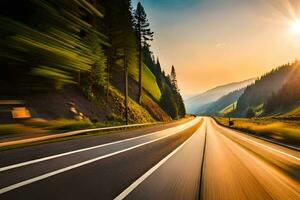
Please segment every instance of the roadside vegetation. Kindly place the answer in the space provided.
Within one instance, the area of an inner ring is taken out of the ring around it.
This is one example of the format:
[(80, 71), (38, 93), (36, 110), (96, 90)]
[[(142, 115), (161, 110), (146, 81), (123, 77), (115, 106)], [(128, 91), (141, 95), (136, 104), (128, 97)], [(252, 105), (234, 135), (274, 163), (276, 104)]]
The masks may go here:
[[(300, 147), (300, 121), (289, 118), (281, 119), (283, 118), (269, 117), (264, 118), (253, 118), (249, 119), (245, 118), (230, 118), (233, 123), (231, 128), (250, 133), (257, 136), (273, 140), (274, 141), (298, 147)], [(229, 127), (229, 122), (228, 118), (220, 117), (215, 117), (216, 121), (220, 124)]]
[[(2, 29), (0, 35), (0, 63), (3, 68), (0, 74), (0, 100), (21, 100), (23, 105), (16, 105), (0, 104), (0, 135), (46, 134), (98, 127), (119, 125), (127, 123), (142, 123), (158, 121), (168, 121), (185, 117), (186, 112), (177, 82), (175, 67), (169, 66), (170, 72), (163, 71), (158, 57), (151, 52), (151, 43), (154, 38), (146, 12), (141, 3), (133, 6), (130, 0), (109, 0), (105, 1), (93, 0), (67, 1), (68, 0), (20, 1), (15, 7), (16, 1), (4, 0), (0, 2), (0, 25)], [(22, 107), (22, 110), (28, 112), (27, 117), (15, 117), (11, 112), (17, 107)]]
[(13, 135), (17, 137), (19, 135), (26, 135), (30, 136), (55, 133), (61, 133), (63, 132), (76, 130), (92, 128), (97, 128), (109, 126), (112, 124), (108, 122), (106, 123), (92, 123), (89, 119), (83, 120), (61, 119), (51, 120), (45, 121), (47, 120), (39, 119), (34, 119), (32, 120), (25, 121), (21, 124), (5, 124), (0, 126), (0, 135), (5, 136), (9, 135)]

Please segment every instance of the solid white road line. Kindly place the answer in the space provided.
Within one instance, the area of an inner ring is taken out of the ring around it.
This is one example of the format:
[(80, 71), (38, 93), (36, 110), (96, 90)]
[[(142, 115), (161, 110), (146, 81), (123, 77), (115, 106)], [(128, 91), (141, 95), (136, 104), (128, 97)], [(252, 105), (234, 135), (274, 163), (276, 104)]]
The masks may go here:
[[(41, 175), (34, 178), (29, 179), (0, 189), (0, 194), (2, 194), (21, 187), (47, 178), (51, 177), (55, 175), (60, 174), (67, 171), (86, 165), (100, 160), (106, 158), (137, 148), (166, 138), (176, 134), (184, 129), (184, 127), (181, 128), (175, 132), (156, 139), (137, 145), (118, 151), (105, 155), (98, 157), (79, 163), (63, 168), (58, 170)], [(193, 119), (194, 124), (197, 124), (195, 123), (201, 121), (199, 120), (194, 121)]]
[[(11, 169), (18, 168), (24, 166), (29, 165), (40, 162), (65, 156), (73, 154), (82, 152), (99, 148), (107, 146), (125, 142), (142, 138), (157, 134), (160, 132), (167, 131), (172, 131), (176, 129), (178, 129), (178, 127), (173, 127), (167, 129), (148, 134), (122, 140), (104, 144), (99, 145), (81, 149), (67, 152), (55, 155), (32, 160), (23, 162), (16, 164), (11, 165), (3, 167), (0, 168), (0, 172), (6, 171)], [(179, 128), (183, 129), (196, 121), (199, 121), (199, 119), (197, 118), (187, 123), (180, 125), (179, 124)]]
[[(144, 174), (134, 182), (127, 188), (121, 193), (116, 197), (115, 196), (114, 200), (122, 200), (125, 198), (136, 188), (146, 179), (161, 166), (167, 161), (175, 154), (186, 144), (187, 144), (200, 129), (200, 127), (191, 137), (174, 150), (168, 155), (153, 167), (150, 169)], [(202, 124), (206, 126), (206, 123), (203, 122)]]
[[(284, 155), (297, 160), (298, 161), (300, 161), (300, 158), (296, 156), (292, 155), (289, 154), (274, 148), (270, 147), (266, 145), (255, 141), (247, 138), (248, 137), (242, 136), (240, 135), (235, 133), (235, 136), (244, 141), (247, 141), (255, 144), (268, 149)], [(229, 130), (234, 132), (234, 131), (229, 129)], [(216, 130), (218, 132), (221, 134), (220, 132)]]

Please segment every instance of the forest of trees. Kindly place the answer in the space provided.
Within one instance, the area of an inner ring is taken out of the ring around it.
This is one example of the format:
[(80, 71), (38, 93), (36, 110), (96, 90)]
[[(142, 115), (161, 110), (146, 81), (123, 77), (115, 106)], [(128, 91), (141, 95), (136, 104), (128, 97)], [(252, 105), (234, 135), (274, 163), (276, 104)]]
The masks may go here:
[[(17, 1), (7, 0), (0, 0), (0, 21), (2, 29), (0, 33), (0, 62), (2, 69), (0, 76), (1, 94), (38, 92), (48, 90), (59, 90), (68, 84), (77, 84), (87, 96), (93, 96), (96, 92), (108, 93), (114, 79), (117, 73), (121, 73), (127, 78), (129, 68), (137, 68), (139, 75), (139, 95), (138, 102), (141, 103), (143, 90), (142, 64), (144, 63), (154, 75), (161, 92), (161, 98), (157, 103), (174, 119), (185, 116), (185, 108), (177, 84), (175, 68), (172, 66), (170, 75), (164, 73), (158, 59), (151, 53), (151, 44), (154, 34), (151, 30), (144, 7), (139, 3), (136, 9), (132, 8), (131, 0), (78, 0), (74, 1), (64, 0), (21, 0)], [(128, 88), (126, 80), (124, 87)], [(123, 94), (127, 97), (128, 91)]]
[(300, 92), (299, 88), (300, 76), (300, 62), (296, 61), (293, 65), (295, 68), (289, 77), (284, 84), (279, 90), (276, 94), (275, 91), (267, 100), (264, 106), (266, 114), (271, 114), (274, 112), (283, 110), (287, 109), (292, 106), (299, 103), (300, 101)]
[(253, 110), (260, 105), (264, 105), (267, 101), (272, 95), (277, 93), (285, 83), (286, 81), (290, 79), (291, 75), (294, 73), (296, 65), (295, 63), (291, 64), (287, 64), (272, 70), (272, 71), (262, 76), (262, 77), (255, 81), (255, 83), (247, 87), (244, 92), (240, 97), (237, 103), (237, 107), (233, 114), (236, 116), (247, 116), (251, 112), (249, 109)]

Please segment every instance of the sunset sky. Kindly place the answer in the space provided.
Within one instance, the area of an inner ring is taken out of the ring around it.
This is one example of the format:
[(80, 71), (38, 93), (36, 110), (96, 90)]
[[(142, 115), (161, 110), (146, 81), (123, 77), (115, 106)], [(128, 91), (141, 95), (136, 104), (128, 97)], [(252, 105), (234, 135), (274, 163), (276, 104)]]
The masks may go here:
[[(215, 86), (226, 83), (238, 81), (259, 76), (273, 68), (285, 63), (292, 62), (297, 58), (300, 58), (300, 22), (297, 25), (297, 17), (300, 20), (300, 0), (141, 0), (149, 17), (152, 29), (155, 33), (155, 40), (152, 45), (153, 52), (158, 56), (165, 70), (169, 72), (171, 64), (176, 66), (179, 85), (184, 96), (202, 92)], [(138, 1), (133, 0), (134, 8)]]

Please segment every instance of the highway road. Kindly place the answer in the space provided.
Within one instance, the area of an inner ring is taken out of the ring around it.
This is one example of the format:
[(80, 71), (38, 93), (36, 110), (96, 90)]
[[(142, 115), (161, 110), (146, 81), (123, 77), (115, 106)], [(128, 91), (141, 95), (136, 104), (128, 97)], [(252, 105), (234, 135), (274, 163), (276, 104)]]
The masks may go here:
[(230, 200), (241, 199), (265, 199), (300, 200), (300, 152), (265, 141), (218, 125), (210, 118), (198, 118), (138, 130), (47, 144), (0, 152), (0, 199), (73, 199), (174, 199), (178, 200), (201, 199), (209, 200), (220, 199)]

